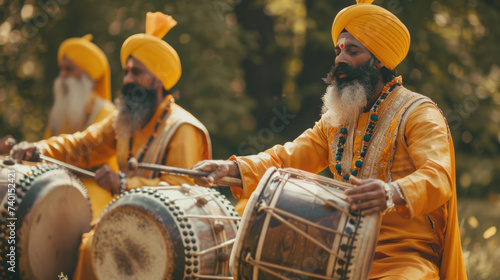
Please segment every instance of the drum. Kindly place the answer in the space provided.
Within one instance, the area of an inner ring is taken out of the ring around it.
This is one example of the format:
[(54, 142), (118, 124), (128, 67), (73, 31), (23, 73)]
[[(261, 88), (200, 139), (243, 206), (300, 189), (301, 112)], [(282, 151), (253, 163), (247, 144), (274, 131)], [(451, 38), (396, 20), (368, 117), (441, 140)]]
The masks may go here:
[(99, 280), (123, 279), (232, 279), (229, 268), (229, 258), (240, 219), (229, 201), (215, 189), (184, 185), (182, 186), (163, 186), (134, 189), (121, 195), (110, 203), (103, 212), (96, 226), (92, 245), (91, 254), (94, 271)]
[(367, 279), (370, 269), (381, 221), (381, 215), (362, 216), (357, 212), (350, 211), (343, 192), (347, 187), (351, 189), (352, 185), (321, 176), (293, 169), (279, 169), (271, 168), (267, 172), (250, 198), (245, 210), (231, 257), (231, 263), (234, 279), (346, 279)]
[(86, 190), (77, 179), (66, 171), (53, 165), (16, 164), (5, 158), (0, 158), (0, 213), (2, 217), (0, 224), (0, 279), (56, 279), (60, 274), (71, 277), (77, 263), (78, 251), (82, 234), (90, 230), (91, 213), (88, 197)]

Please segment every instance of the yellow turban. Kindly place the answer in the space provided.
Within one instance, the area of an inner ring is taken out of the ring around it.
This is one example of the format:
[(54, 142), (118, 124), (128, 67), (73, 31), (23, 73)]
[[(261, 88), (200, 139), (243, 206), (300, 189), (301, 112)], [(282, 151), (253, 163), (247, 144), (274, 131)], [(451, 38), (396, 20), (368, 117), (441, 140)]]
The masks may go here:
[(181, 75), (181, 66), (179, 57), (177, 53), (169, 44), (162, 40), (168, 31), (178, 23), (172, 17), (159, 12), (154, 13), (148, 12), (146, 16), (146, 33), (136, 34), (126, 39), (122, 46), (120, 55), (122, 67), (124, 67), (129, 56), (132, 56), (140, 61), (154, 75), (163, 83), (165, 89), (168, 90), (176, 84)]
[(333, 23), (332, 30), (332, 38), (335, 45), (341, 32), (345, 29), (354, 37), (359, 41), (389, 69), (392, 70), (405, 58), (409, 50), (410, 42), (410, 35), (405, 25), (393, 14), (380, 6), (372, 5), (373, 0), (357, 0), (357, 4), (345, 8), (338, 13)]
[(91, 42), (93, 37), (90, 33), (80, 38), (70, 38), (64, 41), (60, 46), (58, 52), (58, 62), (65, 56), (90, 75), (91, 79), (93, 79), (96, 84), (95, 90), (98, 95), (104, 99), (111, 100), (110, 69), (108, 61), (105, 54), (101, 49)]

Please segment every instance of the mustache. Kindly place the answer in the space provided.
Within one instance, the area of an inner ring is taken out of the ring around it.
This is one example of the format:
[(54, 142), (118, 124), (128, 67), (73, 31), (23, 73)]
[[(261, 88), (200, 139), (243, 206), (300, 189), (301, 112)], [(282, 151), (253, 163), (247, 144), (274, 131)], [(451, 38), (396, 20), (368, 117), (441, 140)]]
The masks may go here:
[(150, 89), (145, 88), (137, 84), (127, 84), (122, 87), (122, 95), (124, 99), (128, 102), (137, 103), (142, 103), (150, 98), (155, 95), (155, 91)]
[(337, 79), (341, 79), (339, 76), (344, 73), (347, 77), (342, 79), (355, 80), (361, 78), (364, 73), (363, 68), (363, 66), (359, 67), (356, 68), (346, 64), (338, 64), (340, 65), (333, 66), (332, 69), (331, 73), (333, 78)]

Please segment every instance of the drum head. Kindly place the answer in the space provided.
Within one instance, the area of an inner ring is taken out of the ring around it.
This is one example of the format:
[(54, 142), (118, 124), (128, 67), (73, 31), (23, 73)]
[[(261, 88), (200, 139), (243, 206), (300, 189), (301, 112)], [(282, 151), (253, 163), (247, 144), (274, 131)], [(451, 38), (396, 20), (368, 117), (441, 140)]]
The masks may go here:
[(194, 186), (185, 185), (135, 189), (123, 194), (108, 205), (96, 227), (92, 245), (92, 262), (97, 279), (107, 280), (146, 279), (150, 280), (163, 279), (231, 279), (228, 263), (232, 242), (236, 234), (239, 218), (228, 200), (215, 190)]
[(98, 234), (94, 234), (93, 249), (92, 255), (95, 268), (95, 272), (98, 279), (109, 279), (107, 280), (119, 279), (123, 280), (130, 279), (171, 279), (174, 263), (172, 262), (174, 254), (173, 247), (170, 241), (169, 233), (165, 229), (153, 216), (141, 207), (130, 205), (113, 209), (103, 216), (98, 226)]
[(79, 246), (81, 241), (81, 235), (90, 230), (91, 213), (87, 195), (84, 188), (77, 179), (65, 171), (54, 166), (45, 166), (41, 167), (33, 167), (30, 175), (25, 177), (19, 173), (16, 191), (19, 203), (15, 213), (16, 219), (16, 244), (19, 279), (52, 279), (61, 274), (71, 276), (76, 266)]

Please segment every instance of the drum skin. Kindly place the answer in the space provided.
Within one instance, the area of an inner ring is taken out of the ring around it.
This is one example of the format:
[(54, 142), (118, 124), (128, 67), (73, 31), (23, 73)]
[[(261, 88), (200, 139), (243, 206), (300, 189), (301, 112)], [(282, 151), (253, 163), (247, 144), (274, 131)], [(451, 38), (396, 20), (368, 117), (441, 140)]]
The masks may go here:
[[(1, 252), (0, 279), (56, 279), (61, 274), (71, 278), (77, 262), (78, 252), (82, 234), (90, 230), (91, 212), (87, 193), (85, 188), (78, 179), (66, 171), (53, 165), (41, 165), (33, 166), (18, 164), (8, 166), (2, 163), (0, 190), (2, 197), (1, 209), (2, 221), (0, 233)], [(9, 168), (16, 171), (16, 201), (14, 215), (9, 214), (6, 190), (8, 186), (6, 179)], [(4, 259), (12, 246), (15, 245), (16, 259), (15, 272), (8, 271), (9, 266)], [(5, 244), (11, 231), (6, 225), (11, 217), (15, 217), (15, 244)]]
[[(251, 279), (367, 279), (373, 256), (381, 220), (380, 215), (361, 216), (356, 212), (350, 212), (342, 189), (334, 186), (337, 181), (324, 177), (297, 170), (271, 168), (262, 178), (257, 188), (250, 198), (245, 210), (231, 257), (231, 263), (234, 279), (250, 280)], [(331, 207), (326, 201), (336, 207)], [(318, 246), (316, 242), (325, 247)]]
[(216, 276), (231, 279), (229, 267), (229, 257), (232, 244), (211, 250), (214, 246), (218, 246), (235, 238), (239, 220), (233, 206), (224, 196), (212, 189), (184, 185), (182, 186), (146, 187), (129, 191), (114, 200), (106, 207), (95, 230), (91, 252), (92, 261), (96, 277), (103, 280), (151, 279), (212, 279)]

